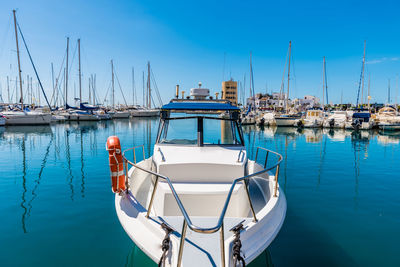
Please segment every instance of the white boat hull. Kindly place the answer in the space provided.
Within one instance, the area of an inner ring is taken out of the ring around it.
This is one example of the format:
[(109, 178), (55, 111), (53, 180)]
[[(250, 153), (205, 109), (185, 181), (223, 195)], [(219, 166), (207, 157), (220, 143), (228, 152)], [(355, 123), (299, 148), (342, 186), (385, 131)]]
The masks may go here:
[[(118, 217), (125, 231), (137, 246), (151, 258), (154, 262), (158, 262), (162, 254), (161, 246), (165, 233), (160, 226), (162, 222), (166, 223), (176, 231), (171, 234), (171, 248), (167, 255), (166, 266), (177, 266), (182, 226), (184, 220), (182, 216), (165, 216), (159, 217), (153, 210), (159, 205), (156, 196), (150, 218), (146, 218), (147, 204), (136, 198), (135, 195), (144, 194), (137, 187), (133, 188), (136, 184), (131, 187), (133, 191), (129, 190), (125, 193), (115, 195), (115, 206)], [(269, 174), (269, 180), (264, 179), (254, 182), (253, 186), (269, 191), (270, 196), (265, 195), (264, 198), (268, 198), (266, 205), (256, 212), (258, 222), (253, 222), (250, 212), (247, 217), (224, 217), (224, 232), (225, 266), (233, 266), (232, 257), (233, 234), (228, 230), (243, 221), (244, 229), (240, 234), (242, 245), (242, 253), (245, 257), (246, 264), (250, 263), (268, 247), (277, 235), (284, 221), (286, 213), (286, 199), (284, 193), (278, 188), (277, 197), (272, 197), (275, 183), (273, 174)], [(182, 267), (222, 266), (220, 244), (220, 232), (209, 234), (196, 233), (188, 228), (183, 249)], [(217, 217), (191, 216), (193, 224), (203, 227), (214, 226), (219, 218)], [(213, 194), (209, 195), (208, 200), (202, 201), (191, 200), (185, 197), (185, 192), (177, 188), (177, 194), (183, 199), (185, 206), (190, 206), (190, 203), (197, 203), (199, 210), (208, 202), (213, 201)], [(168, 186), (159, 183), (156, 193), (168, 190)], [(132, 179), (141, 180), (137, 183), (144, 183), (147, 178), (138, 176)], [(248, 201), (245, 197), (240, 203), (248, 206)], [(129, 171), (131, 177), (134, 168)], [(221, 192), (222, 197), (228, 192)], [(149, 163), (141, 161), (141, 165)], [(201, 188), (197, 194), (201, 194)]]
[(99, 119), (99, 117), (95, 115), (91, 114), (79, 114), (73, 113), (69, 114), (64, 114), (65, 120), (72, 121), (98, 121)]
[(275, 117), (275, 125), (278, 126), (295, 126), (296, 121), (297, 123), (298, 118), (284, 117)]
[(52, 117), (53, 116), (49, 113), (45, 113), (25, 112), (17, 112), (13, 113), (5, 113), (3, 114), (5, 118), (6, 122), (6, 125), (43, 125), (50, 124)]
[(147, 110), (143, 109), (145, 110), (134, 110), (130, 113), (132, 117), (155, 117), (159, 116), (159, 110), (153, 109), (155, 110)]
[(126, 111), (122, 112), (120, 112), (110, 113), (110, 114), (113, 120), (114, 119), (126, 119), (130, 117), (130, 112), (128, 111), (124, 112)]

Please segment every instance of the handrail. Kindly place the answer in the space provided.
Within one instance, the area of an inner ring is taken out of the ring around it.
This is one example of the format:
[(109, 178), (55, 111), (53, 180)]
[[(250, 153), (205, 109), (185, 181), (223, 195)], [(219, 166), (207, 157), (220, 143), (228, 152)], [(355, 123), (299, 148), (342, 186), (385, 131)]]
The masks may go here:
[[(138, 169), (163, 179), (167, 182), (183, 216), (187, 223), (189, 228), (194, 231), (200, 233), (212, 233), (217, 232), (220, 228), (226, 212), (228, 207), (229, 202), (235, 186), (239, 182), (251, 178), (255, 176), (260, 175), (273, 169), (277, 167), (278, 168), (276, 174), (280, 175), (279, 174), (279, 166), (283, 158), (279, 153), (263, 148), (257, 146), (257, 153), (259, 149), (261, 149), (279, 156), (279, 159), (277, 163), (270, 167), (254, 173), (238, 178), (233, 181), (228, 194), (222, 211), (218, 220), (218, 224), (214, 227), (207, 228), (203, 228), (193, 225), (191, 220), (186, 211), (178, 195), (175, 190), (169, 177), (163, 175), (141, 167), (128, 160), (125, 156), (125, 152), (135, 148), (131, 148), (123, 151), (123, 157), (126, 162)], [(274, 197), (276, 197), (277, 185), (278, 178), (275, 174), (275, 182), (276, 180)], [(255, 162), (256, 162), (256, 157)]]
[[(152, 204), (158, 183), (159, 176), (167, 182), (184, 218), (179, 248), (177, 266), (180, 267), (182, 260), (184, 241), (185, 241), (187, 226), (193, 231), (199, 233), (214, 233), (220, 230), (220, 236), (221, 256), (222, 266), (224, 267), (225, 263), (224, 226), (223, 222), (235, 185), (243, 180), (249, 202), (250, 208), (254, 218), (253, 222), (257, 222), (257, 220), (248, 189), (248, 179), (255, 176), (262, 174), (276, 168), (275, 179), (274, 197), (278, 197), (277, 196), (279, 169), (280, 164), (283, 158), (279, 153), (261, 147), (257, 147), (255, 161), (254, 161), (256, 165), (257, 161), (259, 149), (266, 151), (266, 158), (264, 164), (264, 169), (255, 173), (238, 178), (233, 181), (228, 194), (226, 198), (224, 206), (219, 218), (216, 226), (208, 228), (202, 228), (193, 224), (171, 182), (169, 178), (163, 175), (141, 167), (136, 164), (135, 150), (138, 146), (123, 151), (122, 155), (125, 162), (126, 172), (128, 175), (128, 164), (129, 164), (140, 170), (156, 176), (156, 178), (146, 217), (148, 218), (151, 210)], [(278, 156), (279, 158), (278, 162), (271, 167), (266, 168), (268, 157), (270, 152)], [(125, 151), (133, 150), (135, 161), (134, 163), (128, 160), (125, 156)], [(143, 145), (143, 160), (145, 160), (144, 147)], [(128, 178), (126, 182), (128, 185)]]

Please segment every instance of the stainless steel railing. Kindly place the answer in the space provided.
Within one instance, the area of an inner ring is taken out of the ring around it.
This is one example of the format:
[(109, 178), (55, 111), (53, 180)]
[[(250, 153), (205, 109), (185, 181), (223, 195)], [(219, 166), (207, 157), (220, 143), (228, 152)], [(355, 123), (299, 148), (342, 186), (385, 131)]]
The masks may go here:
[[(136, 148), (142, 147), (143, 159), (144, 161), (145, 159), (144, 145), (140, 145), (123, 151), (122, 155), (125, 163), (126, 172), (128, 175), (128, 164), (138, 169), (148, 173), (156, 177), (153, 190), (147, 210), (146, 218), (149, 217), (153, 202), (159, 179), (160, 178), (166, 180), (178, 206), (184, 218), (184, 221), (182, 229), (180, 244), (178, 256), (178, 262), (177, 266), (180, 267), (182, 259), (183, 249), (187, 227), (189, 227), (192, 231), (200, 233), (214, 233), (220, 230), (221, 256), (222, 266), (225, 266), (225, 254), (224, 241), (223, 222), (231, 197), (236, 184), (242, 181), (244, 182), (246, 191), (248, 198), (250, 207), (253, 217), (253, 221), (257, 222), (256, 216), (250, 196), (248, 186), (248, 180), (253, 177), (263, 174), (271, 170), (276, 169), (275, 174), (275, 178), (274, 197), (277, 197), (278, 184), (279, 168), (283, 158), (279, 153), (261, 147), (257, 147), (255, 161), (256, 165), (260, 149), (266, 151), (266, 157), (264, 163), (264, 169), (260, 171), (238, 178), (233, 181), (227, 196), (216, 226), (207, 228), (200, 227), (193, 224), (172, 183), (168, 177), (150, 170), (148, 170), (136, 164), (136, 154), (135, 152)], [(278, 161), (270, 167), (266, 169), (269, 153), (272, 153), (278, 156)], [(130, 161), (125, 157), (125, 152), (133, 150), (134, 163)]]

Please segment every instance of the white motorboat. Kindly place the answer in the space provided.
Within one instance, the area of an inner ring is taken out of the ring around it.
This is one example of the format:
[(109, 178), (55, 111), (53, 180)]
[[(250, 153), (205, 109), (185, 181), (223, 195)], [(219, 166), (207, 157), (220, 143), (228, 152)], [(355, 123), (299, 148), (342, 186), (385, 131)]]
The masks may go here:
[(383, 130), (384, 131), (396, 131), (400, 130), (400, 122), (380, 122), (379, 125), (379, 129)]
[(132, 117), (158, 117), (160, 113), (160, 110), (158, 109), (139, 108), (137, 109), (132, 109), (130, 113)]
[(275, 114), (275, 118), (274, 116), (276, 126), (297, 126), (296, 124), (300, 118), (300, 116), (296, 114)]
[(265, 112), (265, 113), (258, 117), (257, 120), (257, 124), (259, 125), (263, 125), (270, 126), (275, 125), (275, 121), (274, 117), (275, 117), (273, 112)]
[(53, 123), (60, 122), (64, 122), (66, 120), (65, 116), (57, 114), (52, 114), (51, 122), (55, 122)]
[(66, 120), (71, 121), (97, 121), (101, 119), (96, 115), (89, 111), (77, 110), (72, 110), (70, 111), (62, 114), (65, 118)]
[(394, 108), (390, 107), (383, 107), (385, 108), (381, 108), (375, 116), (376, 122), (377, 120), (378, 125), (381, 130), (392, 131), (400, 130), (400, 117), (398, 113)]
[(52, 117), (51, 113), (47, 113), (35, 111), (7, 111), (2, 113), (2, 114), (6, 120), (6, 125), (43, 125), (50, 124)]
[(256, 124), (256, 117), (255, 112), (251, 111), (250, 111), (246, 113), (241, 113), (240, 118), (241, 116), (241, 124), (244, 125), (252, 125)]
[(346, 122), (350, 122), (350, 126), (351, 124), (351, 122), (348, 117), (346, 111), (342, 111), (336, 110), (338, 111), (332, 111), (330, 115), (325, 119), (323, 126), (326, 128), (337, 128), (344, 129), (346, 125)]
[[(284, 221), (286, 210), (286, 198), (278, 183), (279, 167), (282, 156), (275, 152), (261, 148), (257, 148), (255, 159), (250, 159), (245, 147), (239, 117), (239, 109), (227, 102), (223, 103), (219, 101), (202, 101), (186, 103), (182, 101), (172, 101), (161, 108), (161, 118), (153, 155), (145, 160), (143, 146), (129, 149), (122, 153), (118, 138), (114, 136), (107, 139), (112, 180), (112, 187), (115, 194), (116, 213), (125, 231), (135, 244), (160, 266), (183, 266), (187, 267), (214, 266), (237, 266), (236, 263), (250, 263), (268, 247), (277, 235)], [(229, 112), (229, 118), (218, 116), (217, 112)], [(125, 177), (123, 170), (124, 166), (132, 166)], [(136, 148), (143, 152), (142, 160), (138, 162), (139, 157)], [(126, 159), (128, 154), (134, 157), (130, 160)]]
[(110, 114), (106, 113), (105, 111), (100, 109), (100, 110), (93, 111), (93, 115), (94, 114), (101, 120), (110, 120), (112, 118)]
[(367, 130), (372, 129), (375, 125), (374, 121), (371, 117), (371, 113), (367, 110), (359, 109), (361, 110), (358, 110), (352, 114), (352, 121), (351, 126), (352, 124), (353, 129), (358, 130)]
[(302, 120), (302, 125), (306, 128), (320, 128), (323, 126), (324, 118), (324, 113), (322, 109), (310, 109), (308, 110), (307, 110), (305, 119)]
[(128, 111), (113, 111), (108, 113), (110, 114), (112, 119), (126, 119), (130, 117), (131, 113)]

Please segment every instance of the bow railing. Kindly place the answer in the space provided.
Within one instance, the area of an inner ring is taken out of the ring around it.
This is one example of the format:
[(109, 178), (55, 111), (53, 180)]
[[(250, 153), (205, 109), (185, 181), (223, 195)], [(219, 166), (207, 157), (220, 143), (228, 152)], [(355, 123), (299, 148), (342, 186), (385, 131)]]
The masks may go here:
[[(232, 183), (227, 196), (222, 210), (217, 223), (214, 227), (209, 227), (205, 228), (194, 225), (184, 206), (169, 177), (163, 175), (154, 171), (145, 169), (137, 164), (135, 149), (142, 147), (143, 159), (145, 161), (145, 154), (144, 145), (140, 145), (123, 151), (122, 155), (125, 164), (126, 174), (128, 174), (128, 165), (129, 165), (155, 176), (155, 181), (150, 201), (148, 205), (146, 217), (149, 218), (157, 186), (160, 178), (166, 181), (184, 218), (179, 249), (177, 266), (180, 267), (181, 263), (184, 243), (187, 227), (188, 227), (193, 231), (199, 233), (204, 233), (209, 234), (214, 233), (220, 230), (220, 234), (221, 256), (222, 266), (225, 266), (224, 230), (223, 220), (224, 220), (227, 209), (236, 184), (243, 181), (245, 185), (245, 189), (248, 197), (250, 207), (253, 217), (253, 222), (258, 222), (250, 196), (248, 186), (250, 178), (261, 175), (274, 169), (275, 169), (275, 184), (273, 197), (277, 197), (278, 183), (279, 170), (283, 157), (278, 153), (261, 147), (257, 147), (256, 154), (254, 162), (257, 163), (259, 152), (261, 150), (265, 151), (266, 155), (264, 163), (264, 169), (235, 179)], [(270, 152), (278, 157), (278, 161), (267, 169), (267, 163)], [(134, 162), (129, 161), (124, 154), (132, 149), (133, 151)]]

